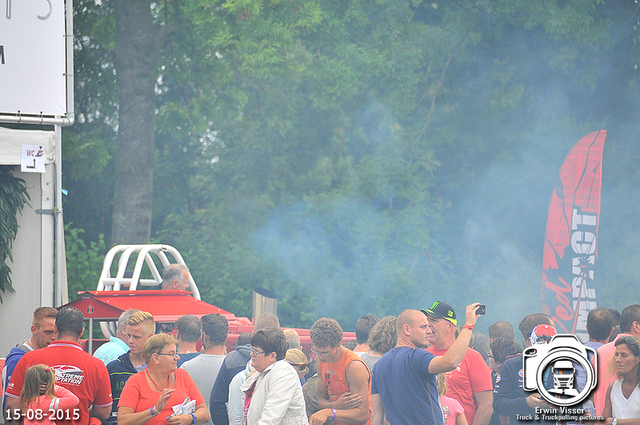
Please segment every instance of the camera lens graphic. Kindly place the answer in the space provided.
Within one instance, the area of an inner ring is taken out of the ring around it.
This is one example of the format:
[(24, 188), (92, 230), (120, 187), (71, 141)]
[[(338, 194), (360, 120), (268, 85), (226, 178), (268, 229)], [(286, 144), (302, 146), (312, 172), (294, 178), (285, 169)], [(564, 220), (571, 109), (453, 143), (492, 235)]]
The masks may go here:
[[(567, 348), (559, 350), (551, 351), (540, 363), (536, 371), (536, 381), (539, 392), (544, 399), (552, 404), (560, 406), (571, 406), (579, 403), (584, 400), (595, 386), (595, 374), (592, 364), (580, 353)], [(576, 369), (579, 365), (583, 369), (586, 375), (586, 382), (583, 388), (577, 388), (577, 381), (575, 377), (577, 373)], [(545, 376), (547, 381), (545, 386)]]

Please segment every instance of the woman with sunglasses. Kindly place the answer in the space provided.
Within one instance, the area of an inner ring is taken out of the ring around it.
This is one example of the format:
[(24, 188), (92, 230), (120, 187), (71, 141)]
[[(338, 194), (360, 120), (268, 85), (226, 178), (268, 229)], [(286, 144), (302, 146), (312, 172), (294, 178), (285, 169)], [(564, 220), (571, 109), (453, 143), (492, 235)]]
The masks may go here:
[(252, 365), (257, 372), (247, 377), (240, 389), (245, 393), (244, 404), (245, 424), (250, 425), (277, 425), (281, 424), (294, 425), (308, 425), (304, 398), (298, 374), (292, 365), (284, 360), (288, 346), (286, 339), (282, 331), (271, 328), (256, 330), (251, 339), (251, 349)]
[(611, 425), (640, 425), (640, 389), (638, 385), (640, 381), (640, 338), (629, 336), (624, 336), (617, 339), (615, 343), (615, 353), (609, 363), (609, 373), (617, 373), (618, 379), (608, 386), (603, 415), (606, 419), (604, 424)]
[[(205, 401), (193, 380), (186, 371), (177, 368), (178, 352), (178, 341), (168, 334), (158, 334), (150, 337), (144, 345), (143, 356), (148, 368), (128, 378), (123, 390), (118, 407), (118, 425), (192, 425), (203, 424), (209, 420), (209, 413)], [(180, 406), (187, 397), (195, 401), (195, 409), (194, 413), (178, 414), (174, 415), (173, 406)]]

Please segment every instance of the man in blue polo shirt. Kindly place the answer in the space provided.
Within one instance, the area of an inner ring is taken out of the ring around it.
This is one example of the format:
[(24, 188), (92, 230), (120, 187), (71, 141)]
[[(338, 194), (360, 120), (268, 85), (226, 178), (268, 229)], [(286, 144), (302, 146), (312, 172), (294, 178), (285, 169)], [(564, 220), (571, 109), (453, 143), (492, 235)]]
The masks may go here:
[(372, 425), (384, 425), (385, 414), (388, 422), (397, 425), (444, 425), (437, 388), (436, 375), (452, 370), (461, 362), (467, 350), (478, 315), (475, 312), (479, 304), (475, 303), (466, 307), (466, 322), (457, 340), (443, 356), (435, 356), (423, 349), (428, 346), (427, 338), (430, 333), (428, 317), (423, 312), (416, 310), (405, 310), (398, 316), (396, 325), (398, 338), (396, 347), (384, 355), (374, 366), (372, 374)]

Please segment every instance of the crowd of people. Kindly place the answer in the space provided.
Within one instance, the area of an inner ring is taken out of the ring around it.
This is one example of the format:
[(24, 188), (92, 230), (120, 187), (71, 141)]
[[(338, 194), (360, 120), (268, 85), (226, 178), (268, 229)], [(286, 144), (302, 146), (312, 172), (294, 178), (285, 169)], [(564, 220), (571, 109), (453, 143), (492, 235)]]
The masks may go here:
[[(20, 343), (8, 354), (3, 372), (3, 417), (6, 423), (50, 424), (169, 425), (365, 424), (370, 425), (513, 425), (554, 406), (537, 391), (525, 391), (523, 357), (531, 347), (540, 349), (558, 333), (550, 316), (538, 312), (524, 317), (518, 325), (523, 345), (519, 344), (512, 324), (502, 321), (490, 325), (488, 337), (473, 331), (479, 317), (477, 304), (468, 305), (460, 320), (451, 304), (439, 301), (422, 310), (409, 309), (381, 319), (366, 313), (355, 324), (356, 341), (345, 341), (342, 326), (332, 318), (319, 318), (310, 328), (311, 351), (304, 354), (298, 333), (291, 329), (282, 330), (277, 315), (267, 313), (257, 318), (252, 334), (239, 337), (235, 349), (227, 353), (228, 321), (219, 314), (181, 316), (170, 335), (160, 331), (151, 313), (137, 310), (124, 311), (117, 322), (117, 334), (91, 355), (82, 350), (83, 313), (74, 308), (39, 307), (34, 313), (31, 338)], [(640, 425), (640, 305), (630, 305), (620, 313), (600, 307), (590, 312), (587, 319), (588, 347), (599, 380), (596, 390), (579, 405), (580, 411), (602, 425)], [(584, 387), (585, 376), (576, 371), (576, 388)]]

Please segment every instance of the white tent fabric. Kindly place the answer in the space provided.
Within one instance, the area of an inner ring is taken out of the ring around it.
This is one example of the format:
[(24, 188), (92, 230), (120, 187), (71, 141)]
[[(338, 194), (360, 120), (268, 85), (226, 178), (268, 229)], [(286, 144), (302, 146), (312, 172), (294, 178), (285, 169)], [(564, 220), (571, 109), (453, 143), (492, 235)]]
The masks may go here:
[[(12, 325), (11, 331), (16, 338), (0, 338), (0, 358), (6, 353), (21, 339), (30, 334), (33, 311), (39, 306), (55, 306), (57, 293), (55, 277), (56, 269), (55, 261), (65, 255), (55, 256), (56, 245), (55, 230), (56, 223), (54, 215), (41, 213), (54, 210), (56, 194), (55, 151), (56, 132), (52, 131), (8, 129), (0, 126), (0, 168), (7, 166), (17, 167), (12, 171), (14, 176), (24, 180), (30, 197), (29, 203), (18, 216), (18, 232), (13, 244), (13, 261), (6, 260), (11, 270), (12, 283), (16, 293), (3, 293), (3, 302), (0, 306), (0, 323)], [(43, 146), (45, 153), (45, 173), (29, 173), (20, 171), (22, 145)], [(59, 268), (63, 272), (67, 267), (62, 258)], [(58, 214), (60, 227), (62, 227), (62, 214)]]
[(21, 130), (9, 129), (0, 126), (0, 165), (21, 165), (22, 145), (42, 145), (45, 150), (45, 164), (52, 164), (55, 160), (55, 131), (27, 130)]

